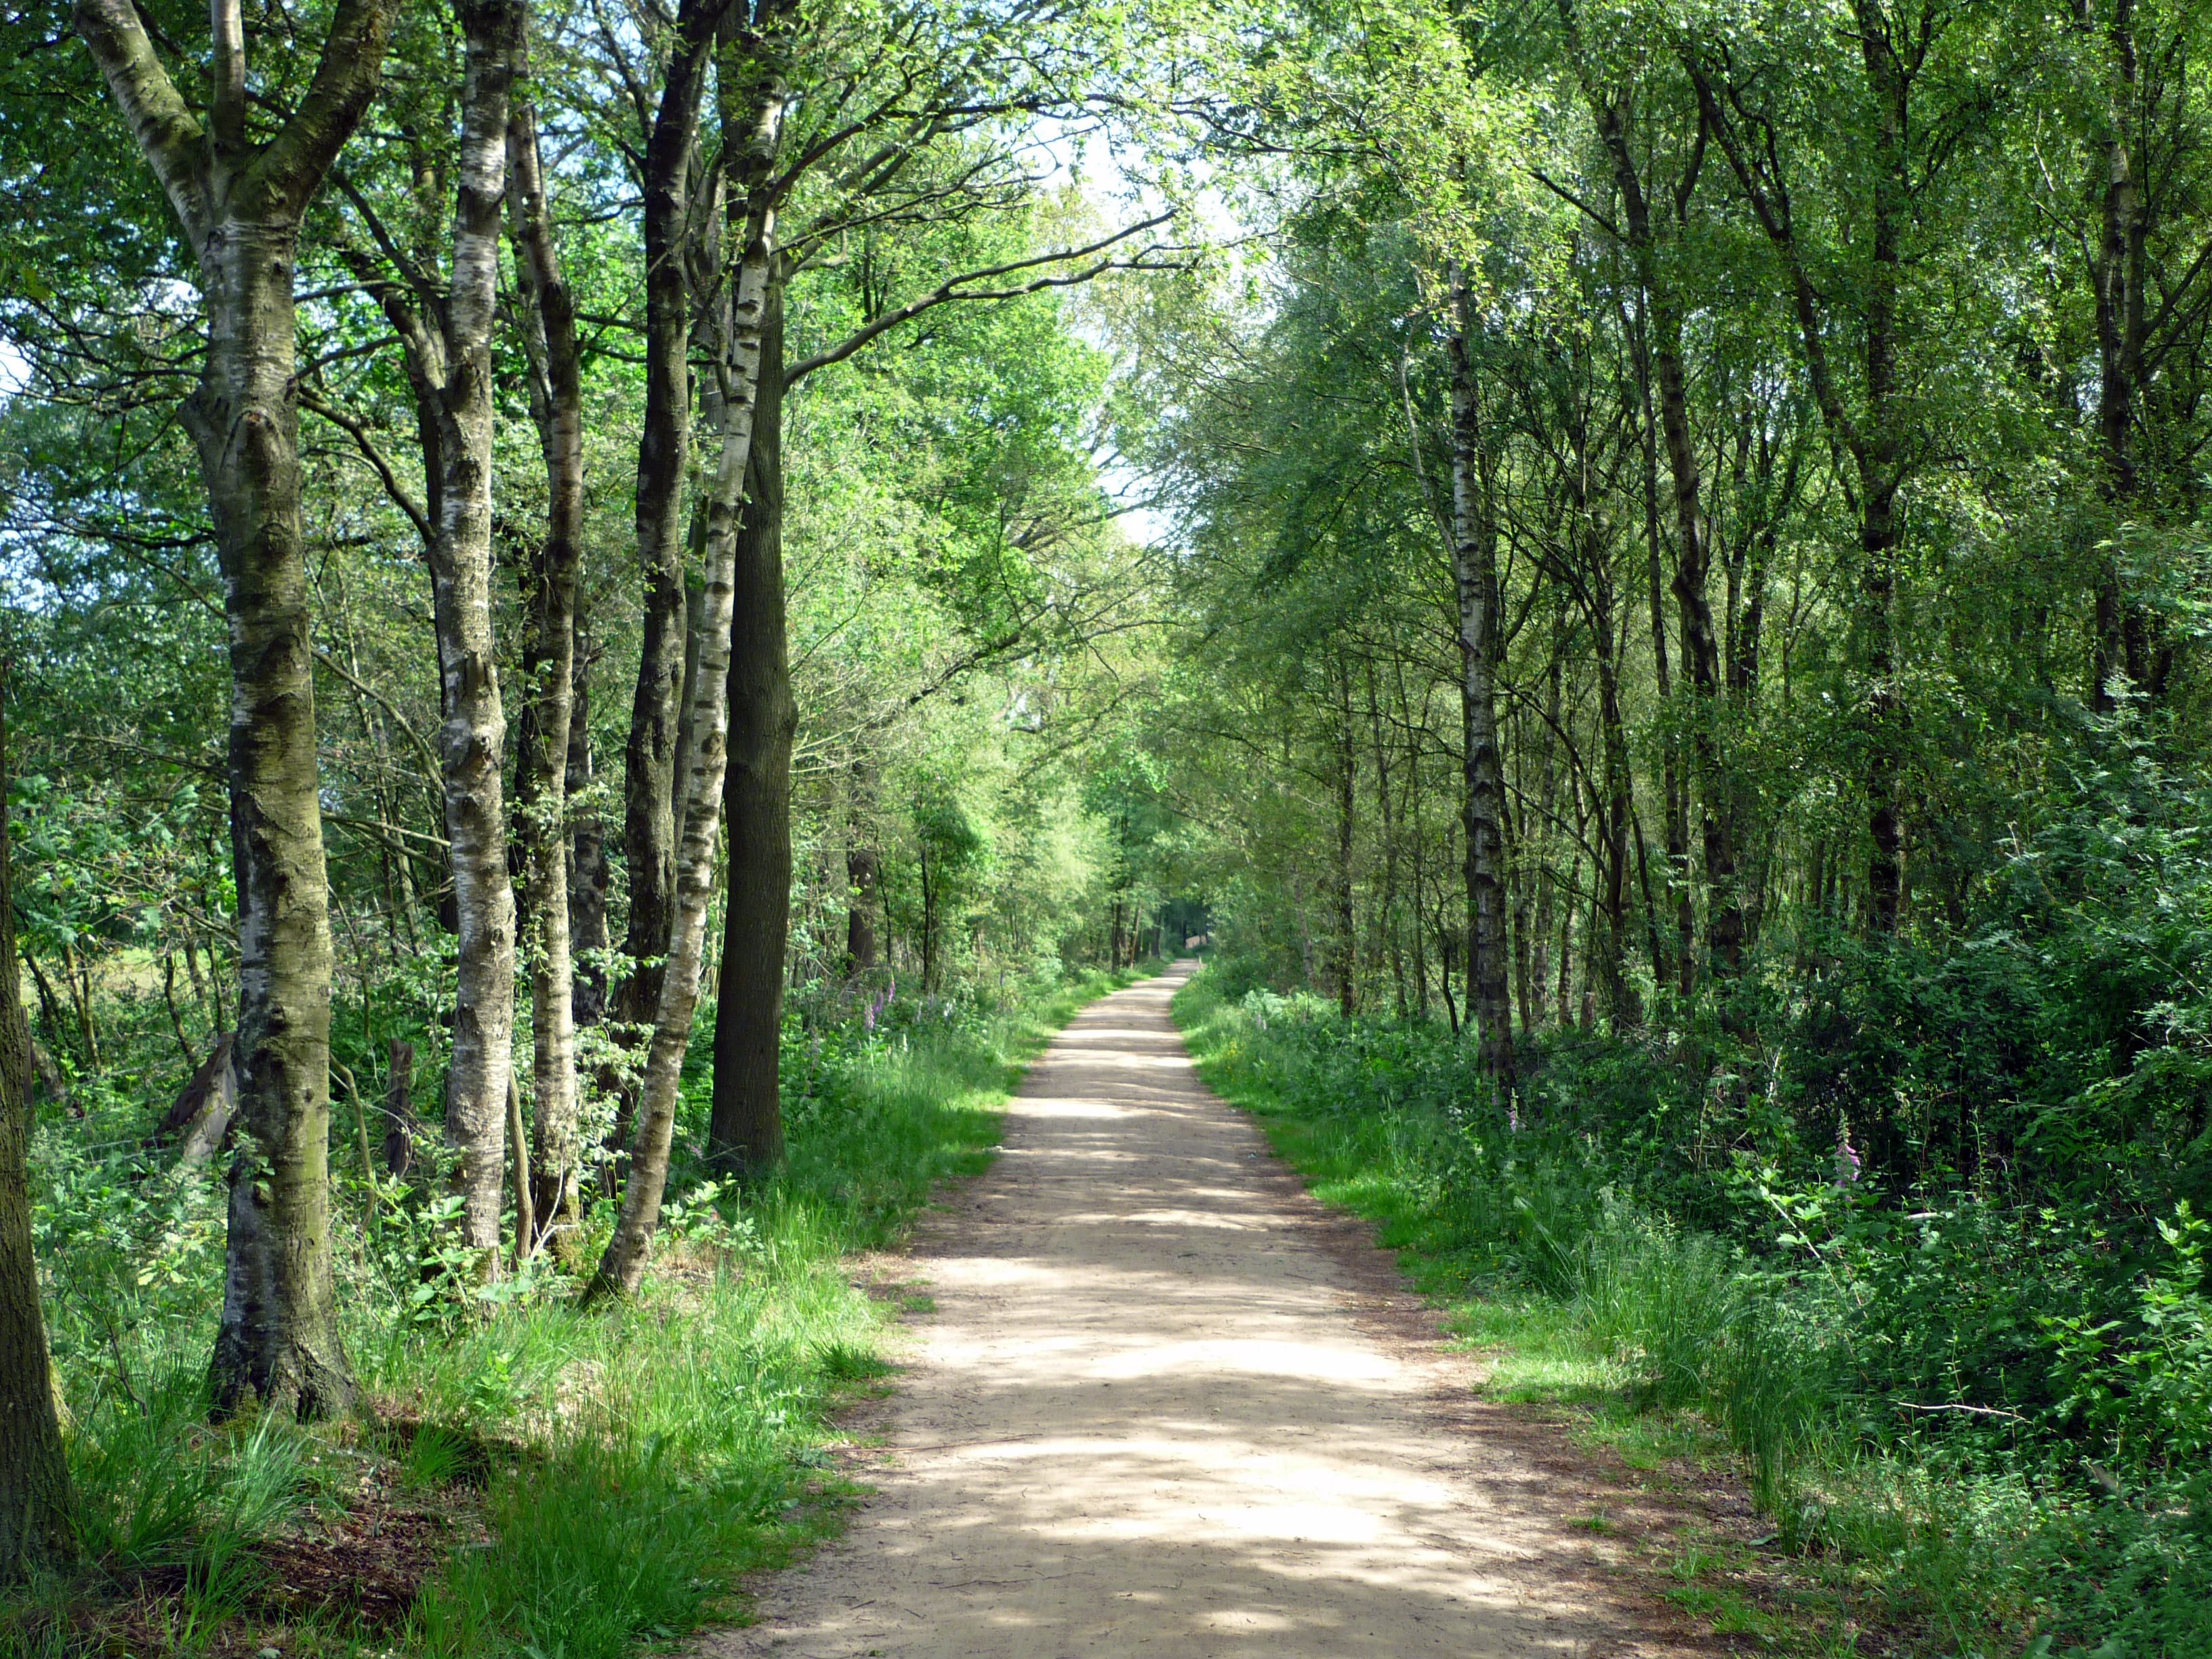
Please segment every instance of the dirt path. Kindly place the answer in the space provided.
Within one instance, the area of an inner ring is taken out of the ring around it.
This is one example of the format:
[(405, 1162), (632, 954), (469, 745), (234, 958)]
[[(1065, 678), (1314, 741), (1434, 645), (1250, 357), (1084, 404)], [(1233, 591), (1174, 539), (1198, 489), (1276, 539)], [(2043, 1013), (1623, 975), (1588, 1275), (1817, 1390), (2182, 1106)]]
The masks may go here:
[(1001, 1159), (916, 1246), (936, 1304), (891, 1416), (878, 1489), (842, 1540), (765, 1588), (758, 1625), (713, 1638), (709, 1653), (807, 1659), (1076, 1659), (1142, 1653), (1183, 1659), (1651, 1655), (1678, 1650), (1600, 1565), (1598, 1540), (1571, 1524), (1588, 1499), (1521, 1436), (1469, 1420), (1447, 1360), (1410, 1327), (1386, 1258), (1318, 1211), (1244, 1118), (1204, 1089), (1167, 1014), (1186, 969), (1093, 1004), (1054, 1044), (1012, 1106)]

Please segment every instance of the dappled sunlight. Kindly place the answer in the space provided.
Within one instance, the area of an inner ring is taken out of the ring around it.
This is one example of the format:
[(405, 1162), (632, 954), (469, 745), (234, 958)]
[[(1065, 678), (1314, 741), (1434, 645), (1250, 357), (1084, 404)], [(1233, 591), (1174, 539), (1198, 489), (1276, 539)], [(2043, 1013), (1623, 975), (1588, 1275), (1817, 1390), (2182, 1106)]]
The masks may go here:
[(926, 1266), (939, 1312), (926, 1322), (881, 1486), (848, 1540), (770, 1596), (761, 1626), (723, 1638), (720, 1650), (821, 1656), (1015, 1655), (1047, 1659), (1102, 1654), (1532, 1656), (1584, 1651), (1603, 1623), (1570, 1585), (1586, 1561), (1547, 1571), (1547, 1557), (1574, 1547), (1542, 1529), (1515, 1493), (1535, 1476), (1473, 1478), (1428, 1413), (1426, 1375), (1364, 1333), (1350, 1316), (1357, 1295), (1331, 1258), (1290, 1227), (1252, 1127), (1203, 1091), (1165, 1015), (1170, 981), (1113, 996), (1062, 1038), (1012, 1109), (1006, 1156)]

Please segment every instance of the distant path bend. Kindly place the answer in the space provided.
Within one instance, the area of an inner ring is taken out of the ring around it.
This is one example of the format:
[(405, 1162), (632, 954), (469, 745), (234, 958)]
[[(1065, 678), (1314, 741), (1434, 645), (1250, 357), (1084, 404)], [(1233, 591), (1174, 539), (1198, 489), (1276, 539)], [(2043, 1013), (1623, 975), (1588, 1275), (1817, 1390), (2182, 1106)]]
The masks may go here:
[(1312, 1204), (1249, 1123), (1200, 1083), (1167, 1008), (1194, 963), (1094, 1003), (1055, 1041), (1011, 1105), (1002, 1157), (915, 1244), (936, 1304), (890, 1420), (890, 1455), (846, 1537), (764, 1588), (758, 1625), (709, 1638), (708, 1654), (808, 1659), (1086, 1659), (1144, 1653), (1186, 1659), (1645, 1655), (1676, 1652), (1655, 1609), (1623, 1595), (1591, 1535), (1568, 1524), (1588, 1507), (1522, 1435), (1468, 1418), (1438, 1346), (1414, 1333), (1386, 1257)]

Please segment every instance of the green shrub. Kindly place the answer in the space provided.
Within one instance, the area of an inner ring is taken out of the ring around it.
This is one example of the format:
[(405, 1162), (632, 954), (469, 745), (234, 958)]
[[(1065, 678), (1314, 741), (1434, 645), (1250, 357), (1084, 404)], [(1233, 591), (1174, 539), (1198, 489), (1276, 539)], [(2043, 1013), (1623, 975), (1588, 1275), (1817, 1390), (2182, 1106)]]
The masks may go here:
[(1572, 1034), (1543, 1048), (1526, 1115), (1502, 1109), (1474, 1075), (1472, 1048), (1437, 1028), (1342, 1019), (1320, 1000), (1255, 991), (1225, 998), (1207, 971), (1184, 990), (1176, 1007), (1210, 1082), (1256, 1112), (1322, 1197), (1370, 1216), (1422, 1285), (1454, 1301), (1458, 1328), (1492, 1348), (1501, 1389), (1699, 1414), (1743, 1456), (1755, 1501), (1777, 1520), (1778, 1538), (1855, 1599), (1938, 1633), (1946, 1655), (2016, 1653), (2031, 1626), (2050, 1636), (2049, 1651), (2195, 1659), (2212, 1650), (2212, 1477), (2201, 1473), (2212, 1422), (2204, 1254), (2212, 1231), (2185, 1203), (2139, 1247), (2132, 1224), (1961, 1192), (1909, 1209), (1832, 1163), (1824, 1170), (1778, 1113), (1759, 1127), (1738, 1097), (1731, 1133), (1752, 1144), (1699, 1147), (1657, 1058), (1634, 1044)]

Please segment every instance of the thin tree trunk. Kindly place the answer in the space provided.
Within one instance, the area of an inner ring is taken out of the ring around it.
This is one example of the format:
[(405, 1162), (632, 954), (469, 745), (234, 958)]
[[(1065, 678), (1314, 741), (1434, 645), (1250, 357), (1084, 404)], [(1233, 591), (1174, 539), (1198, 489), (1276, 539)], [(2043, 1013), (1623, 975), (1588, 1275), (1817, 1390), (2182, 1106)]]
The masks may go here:
[[(1719, 744), (1723, 691), (1719, 657), (1708, 593), (1709, 554), (1701, 519), (1701, 481), (1689, 416), (1680, 313), (1629, 137), (1630, 101), (1601, 90), (1593, 80), (1579, 36), (1571, 0), (1559, 0), (1590, 106), (1613, 165), (1627, 243), (1646, 301), (1648, 372), (1639, 363), (1649, 432), (1652, 380), (1657, 382), (1659, 424), (1672, 477), (1677, 556), (1673, 586), (1680, 615), (1683, 653), (1696, 702), (1690, 727), (1700, 805), (1700, 832), (1708, 887), (1708, 948), (1714, 969), (1731, 976), (1740, 970), (1744, 929), (1738, 885), (1734, 792)], [(1686, 854), (1686, 795), (1677, 782), (1671, 736), (1667, 754), (1670, 882), (1680, 881)], [(1673, 197), (1676, 233), (1687, 215), (1705, 151), (1708, 127), (1701, 122), (1693, 150)], [(1695, 969), (1688, 951), (1694, 921), (1686, 883), (1680, 894), (1677, 923), (1686, 952), (1680, 966), (1681, 989), (1690, 990)], [(1653, 556), (1655, 630), (1662, 702), (1668, 695), (1663, 635), (1656, 599), (1657, 554), (1655, 524)]]
[(1376, 790), (1382, 871), (1380, 915), (1381, 949), (1392, 974), (1395, 1013), (1402, 1021), (1410, 1012), (1405, 965), (1395, 923), (1398, 898), (1398, 867), (1395, 806), (1392, 798), (1389, 760), (1371, 660), (1367, 670), (1368, 712), (1376, 757)]
[(516, 1218), (512, 1260), (514, 1268), (520, 1272), (531, 1258), (538, 1231), (531, 1182), (531, 1150), (520, 1097), (519, 1084), (510, 1073), (507, 1105)]
[(1300, 952), (1300, 963), (1303, 982), (1310, 988), (1318, 989), (1316, 959), (1310, 922), (1307, 911), (1302, 872), (1294, 867), (1291, 873), (1290, 883)]
[[(713, 892), (715, 846), (720, 830), (727, 750), (729, 659), (739, 511), (750, 462), (775, 252), (774, 204), (748, 205), (745, 240), (714, 368), (722, 398), (721, 441), (708, 534), (702, 653), (697, 692), (684, 716), (692, 727), (691, 770), (678, 866), (677, 915), (644, 1075), (630, 1169), (618, 1221), (587, 1295), (592, 1299), (633, 1294), (642, 1279), (667, 1177), (681, 1068), (698, 999), (708, 906)], [(767, 190), (779, 151), (787, 93), (781, 76), (769, 70), (746, 89), (753, 106), (741, 131), (726, 119), (726, 143), (741, 155), (750, 194)]]
[(1453, 564), (1458, 611), (1465, 786), (1466, 876), (1468, 898), (1468, 1013), (1478, 1030), (1483, 1066), (1501, 1097), (1513, 1088), (1504, 855), (1503, 773), (1497, 732), (1494, 687), (1497, 647), (1496, 526), (1490, 502), (1478, 394), (1472, 359), (1473, 301), (1456, 269), (1451, 274), (1452, 330), (1448, 340), (1453, 419)]
[[(2112, 78), (2106, 97), (2101, 146), (2100, 233), (2092, 267), (2100, 358), (2099, 426), (2105, 498), (2124, 517), (2136, 507), (2140, 480), (2133, 440), (2144, 325), (2143, 262), (2149, 226), (2128, 141), (2130, 118), (2140, 100), (2132, 0), (2114, 0), (2113, 15), (2105, 32)], [(2092, 708), (2107, 714), (2118, 708), (2117, 681), (2136, 691), (2145, 689), (2149, 674), (2146, 618), (2127, 595), (2118, 551), (2107, 551), (2100, 562), (2095, 599), (2095, 636), (2091, 694)], [(2084, 30), (2094, 27), (2091, 8), (2084, 0), (2080, 16)]]
[(1863, 560), (1860, 581), (1869, 692), (1866, 783), (1870, 850), (1868, 872), (1870, 930), (1880, 938), (1893, 937), (1898, 931), (1902, 896), (1902, 836), (1899, 811), (1903, 710), (1895, 687), (1894, 593), (1900, 536), (1895, 512), (1902, 472), (1898, 414), (1899, 295), (1902, 280), (1901, 239), (1911, 207), (1905, 145), (1911, 84), (1871, 0), (1856, 0), (1863, 28), (1862, 53), (1878, 112), (1869, 229), (1872, 279), (1866, 290), (1864, 349), (1869, 422), (1859, 449)]
[(1540, 1024), (1548, 1001), (1557, 878), (1551, 847), (1559, 839), (1556, 821), (1559, 802), (1560, 724), (1562, 714), (1563, 666), (1565, 632), (1564, 612), (1555, 611), (1551, 654), (1546, 678), (1546, 702), (1538, 799), (1547, 846), (1535, 873), (1535, 907), (1531, 947), (1532, 1005), (1536, 1022)]
[(72, 1492), (59, 1429), (33, 1250), (27, 1160), (34, 1061), (16, 966), (9, 827), (4, 665), (0, 665), (0, 1587), (15, 1583), (28, 1571), (65, 1564), (76, 1554)]
[(784, 505), (781, 440), (784, 329), (781, 283), (773, 282), (768, 294), (744, 522), (737, 539), (733, 634), (729, 648), (730, 747), (725, 784), (728, 859), (724, 938), (717, 1002), (709, 1155), (719, 1168), (750, 1180), (772, 1170), (784, 1157), (779, 1072), (791, 885), (790, 763), (798, 714), (790, 682), (781, 546)]
[(1893, 609), (1900, 534), (1895, 511), (1908, 463), (1898, 366), (1904, 231), (1914, 210), (1915, 189), (1907, 150), (1913, 78), (1898, 58), (1896, 43), (1875, 0), (1852, 0), (1865, 81), (1875, 112), (1874, 143), (1866, 170), (1870, 186), (1866, 225), (1869, 269), (1848, 290), (1860, 298), (1856, 332), (1865, 369), (1866, 400), (1860, 419), (1854, 420), (1831, 368), (1821, 291), (1814, 284), (1796, 240), (1790, 204), (1770, 152), (1762, 156), (1738, 129), (1711, 81), (1710, 66), (1686, 46), (1681, 58), (1697, 91), (1705, 128), (1721, 141), (1750, 207), (1790, 271), (1793, 310), (1814, 398), (1831, 439), (1850, 454), (1856, 471), (1860, 518), (1859, 658), (1868, 681), (1864, 732), (1866, 817), (1869, 836), (1867, 929), (1877, 938), (1892, 938), (1898, 929), (1903, 890), (1899, 805), (1905, 711), (1897, 696)]
[(463, 1200), (463, 1238), (492, 1268), (501, 1241), (508, 1083), (513, 1062), (515, 943), (514, 898), (508, 862), (503, 775), (506, 729), (491, 611), (491, 453), (494, 409), (490, 338), (496, 318), (510, 106), (522, 51), (524, 12), (518, 0), (455, 0), (467, 51), (449, 290), (441, 308), (441, 351), (419, 354), (418, 392), (432, 390), (441, 476), (431, 563), (444, 711), (439, 743), (458, 927), (454, 1024), (447, 1079), (446, 1135), (459, 1156), (453, 1182)]
[[(1674, 913), (1675, 982), (1681, 995), (1688, 998), (1695, 983), (1694, 908), (1688, 876), (1687, 795), (1680, 774), (1680, 743), (1670, 716), (1673, 689), (1662, 583), (1662, 545), (1658, 502), (1656, 423), (1647, 351), (1638, 352), (1638, 378), (1644, 417), (1643, 449), (1647, 547), (1647, 575), (1656, 688), (1664, 722), (1662, 737), (1663, 838), (1665, 842), (1665, 884)], [(1662, 985), (1667, 978), (1655, 927), (1653, 942), (1655, 979)], [(1693, 534), (1697, 527), (1693, 502), (1688, 526)]]
[(596, 763), (589, 727), (589, 681), (592, 659), (585, 623), (580, 614), (574, 632), (574, 672), (564, 790), (570, 826), (568, 878), (572, 957), (573, 1024), (579, 1029), (599, 1025), (605, 1017), (608, 988), (603, 956), (609, 945), (607, 866), (605, 825), (592, 792)]
[[(508, 134), (512, 234), (517, 253), (519, 313), (548, 489), (547, 527), (532, 572), (532, 636), (524, 655), (526, 687), (535, 710), (517, 787), (526, 846), (526, 935), (531, 941), (534, 1121), (528, 1176), (520, 1192), (537, 1225), (554, 1236), (556, 1253), (572, 1252), (581, 1218), (567, 797), (576, 679), (576, 599), (580, 575), (584, 473), (580, 372), (573, 301), (562, 275), (550, 218), (535, 112), (527, 100), (518, 98)], [(538, 1240), (526, 1235), (519, 1254), (526, 1258)]]
[(676, 749), (685, 710), (681, 699), (686, 632), (684, 485), (690, 441), (690, 362), (692, 292), (687, 264), (691, 175), (709, 52), (724, 6), (716, 0), (680, 0), (661, 99), (647, 139), (642, 186), (646, 300), (645, 402), (640, 440), (635, 518), (639, 563), (644, 584), (640, 655), (625, 759), (623, 843), (629, 902), (623, 952), (634, 964), (616, 995), (619, 1018), (629, 1024), (649, 1024), (657, 1016), (675, 897), (678, 823), (674, 812)]
[(64, 979), (70, 990), (79, 1032), (80, 1040), (88, 1070), (95, 1074), (103, 1069), (94, 1018), (92, 1011), (89, 970), (70, 937), (64, 935), (63, 951)]
[[(1592, 619), (1598, 659), (1601, 759), (1606, 776), (1606, 793), (1600, 810), (1605, 840), (1602, 944), (1588, 959), (1597, 968), (1608, 1015), (1622, 1031), (1638, 1023), (1642, 1015), (1626, 975), (1628, 869), (1631, 848), (1632, 786), (1620, 690), (1619, 647), (1611, 604), (1609, 579), (1592, 568), (1597, 602)], [(1592, 538), (1589, 557), (1601, 560), (1605, 551)]]
[[(1439, 957), (1439, 978), (1441, 995), (1445, 1004), (1449, 1025), (1455, 1041), (1458, 1040), (1462, 1027), (1461, 1012), (1454, 998), (1451, 978), (1455, 952), (1455, 932), (1447, 923), (1451, 910), (1441, 877), (1438, 884), (1438, 902), (1435, 922)], [(1455, 835), (1449, 823), (1446, 829), (1443, 850), (1443, 865), (1446, 869), (1452, 867)]]
[(1340, 653), (1334, 665), (1339, 694), (1337, 761), (1338, 818), (1334, 868), (1335, 934), (1333, 971), (1340, 1016), (1350, 1020), (1357, 1009), (1357, 950), (1353, 866), (1356, 794), (1356, 738), (1349, 684), (1349, 666)]

